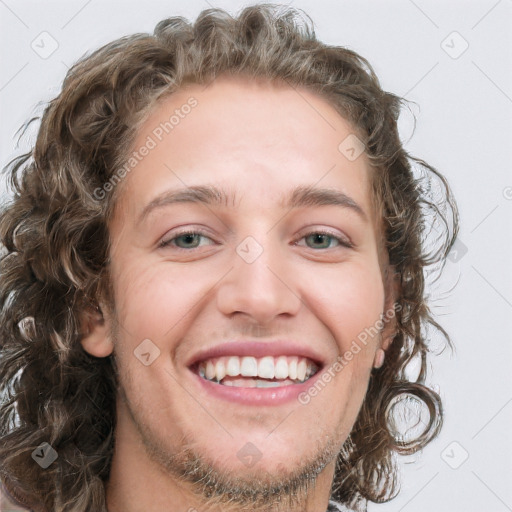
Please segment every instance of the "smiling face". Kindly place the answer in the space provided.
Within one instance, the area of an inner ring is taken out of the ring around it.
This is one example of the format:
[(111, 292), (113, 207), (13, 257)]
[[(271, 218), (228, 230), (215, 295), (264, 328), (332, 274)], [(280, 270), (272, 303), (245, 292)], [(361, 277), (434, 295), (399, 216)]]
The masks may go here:
[[(112, 240), (111, 265), (116, 317), (106, 316), (82, 342), (85, 349), (97, 356), (106, 356), (113, 348), (119, 370), (120, 389), (117, 404), (117, 438), (111, 478), (120, 489), (125, 481), (137, 496), (152, 489), (146, 476), (142, 487), (135, 473), (152, 474), (160, 489), (172, 489), (172, 496), (183, 495), (195, 476), (183, 476), (193, 466), (199, 476), (210, 467), (210, 483), (249, 489), (255, 499), (258, 485), (300, 481), (321, 471), (316, 488), (323, 488), (325, 505), (334, 469), (333, 460), (351, 430), (363, 401), (377, 348), (382, 347), (382, 336), (371, 337), (350, 360), (344, 356), (364, 330), (376, 325), (393, 300), (383, 282), (379, 239), (371, 197), (369, 167), (364, 153), (354, 160), (337, 148), (355, 130), (327, 102), (309, 91), (254, 80), (219, 78), (207, 87), (192, 84), (165, 98), (141, 127), (133, 148), (148, 145), (148, 136), (156, 143), (124, 179), (117, 211), (109, 227)], [(318, 390), (306, 405), (299, 400), (316, 382)], [(161, 126), (176, 114), (167, 134)], [(193, 108), (183, 108), (192, 97), (198, 102)], [(344, 359), (342, 370), (335, 362)], [(321, 380), (330, 371), (331, 379)]]

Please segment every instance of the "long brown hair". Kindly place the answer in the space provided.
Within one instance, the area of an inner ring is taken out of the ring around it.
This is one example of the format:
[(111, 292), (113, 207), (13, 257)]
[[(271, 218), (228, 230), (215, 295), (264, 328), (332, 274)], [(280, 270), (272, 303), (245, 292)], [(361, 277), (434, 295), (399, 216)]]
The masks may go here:
[[(398, 488), (395, 454), (420, 450), (438, 434), (442, 421), (441, 397), (426, 385), (429, 332), (436, 329), (450, 346), (449, 336), (433, 318), (426, 301), (425, 274), (427, 267), (441, 269), (458, 232), (458, 212), (446, 179), (429, 164), (406, 153), (400, 140), (396, 124), (405, 100), (383, 90), (369, 62), (345, 47), (326, 45), (317, 40), (310, 18), (296, 9), (261, 4), (243, 9), (236, 18), (219, 9), (205, 9), (193, 24), (178, 16), (158, 22), (153, 34), (136, 34), (116, 40), (80, 60), (68, 72), (59, 95), (45, 107), (34, 148), (5, 167), (14, 196), (1, 207), (0, 240), (4, 247), (0, 267), (0, 477), (27, 503), (46, 511), (106, 511), (104, 485), (108, 479), (114, 440), (116, 372), (114, 356), (96, 359), (81, 348), (81, 317), (96, 306), (100, 297), (112, 301), (109, 261), (110, 238), (107, 227), (115, 205), (119, 186), (98, 198), (98, 193), (125, 162), (138, 128), (158, 101), (187, 82), (206, 83), (226, 72), (283, 81), (294, 87), (305, 87), (323, 97), (351, 122), (362, 139), (372, 168), (372, 195), (380, 211), (389, 261), (399, 274), (401, 289), (396, 312), (397, 329), (382, 369), (372, 371), (367, 394), (351, 434), (340, 452), (331, 497), (355, 509), (364, 508), (367, 501), (382, 502), (394, 497)], [(402, 399), (422, 405), (430, 412), (422, 431), (411, 437), (400, 434), (397, 404)], [(57, 451), (59, 457), (45, 470), (35, 463), (30, 454), (45, 441)], [(409, 363), (420, 360), (420, 373), (412, 378), (406, 371)]]

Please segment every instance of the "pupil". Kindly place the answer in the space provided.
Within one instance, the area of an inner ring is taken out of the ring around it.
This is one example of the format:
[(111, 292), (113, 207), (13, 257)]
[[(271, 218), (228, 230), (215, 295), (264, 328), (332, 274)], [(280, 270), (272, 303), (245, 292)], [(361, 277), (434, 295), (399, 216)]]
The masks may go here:
[[(322, 234), (315, 234), (311, 236), (314, 238), (314, 243), (317, 243), (321, 245), (325, 245), (326, 240), (328, 243), (327, 237), (329, 236)], [(324, 239), (323, 241), (322, 243), (322, 239)]]
[(181, 236), (183, 238), (186, 245), (190, 243), (193, 243), (194, 239), (198, 236), (194, 234), (185, 234)]

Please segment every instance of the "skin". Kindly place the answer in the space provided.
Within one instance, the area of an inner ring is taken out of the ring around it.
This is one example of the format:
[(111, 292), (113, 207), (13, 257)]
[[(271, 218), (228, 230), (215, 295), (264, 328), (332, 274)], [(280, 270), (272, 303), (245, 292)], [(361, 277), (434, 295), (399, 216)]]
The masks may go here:
[[(373, 325), (395, 300), (395, 291), (382, 271), (388, 264), (381, 247), (378, 220), (370, 195), (369, 166), (364, 154), (350, 162), (337, 147), (355, 129), (322, 98), (304, 89), (240, 78), (219, 77), (207, 87), (191, 84), (162, 100), (139, 130), (134, 148), (140, 148), (154, 129), (193, 96), (199, 104), (123, 179), (119, 205), (109, 227), (112, 240), (111, 259), (115, 301), (115, 312), (102, 303), (102, 316), (89, 318), (89, 334), (82, 339), (83, 349), (100, 358), (115, 352), (120, 382), (117, 404), (116, 446), (107, 493), (108, 512), (219, 510), (326, 511), (334, 472), (334, 458), (348, 436), (362, 404), (378, 348), (387, 349), (390, 341), (384, 334), (374, 337), (306, 406), (294, 401), (277, 406), (257, 406), (230, 402), (207, 394), (185, 364), (197, 351), (236, 339), (271, 340), (284, 337), (314, 348), (330, 365), (350, 348), (351, 342), (366, 328)], [(193, 453), (224, 477), (263, 485), (284, 480), (320, 458), (320, 474), (311, 479), (307, 492), (298, 492), (297, 504), (255, 503), (244, 510), (242, 500), (230, 507), (223, 501), (208, 500), (195, 485), (180, 478), (171, 468), (183, 461), (183, 453)], [(179, 202), (154, 211), (141, 223), (137, 221), (144, 207), (162, 191), (204, 184), (215, 185), (235, 194), (236, 199), (223, 206)], [(289, 209), (278, 204), (297, 185), (334, 188), (350, 196), (366, 214), (366, 221), (349, 208), (331, 205)], [(261, 245), (263, 253), (250, 265), (236, 253), (236, 247), (249, 235)], [(150, 339), (161, 351), (159, 356), (147, 367), (132, 353), (143, 339)], [(177, 228), (204, 229), (207, 235), (196, 242), (175, 239), (175, 245), (159, 249), (158, 242), (176, 237)], [(236, 453), (249, 441), (261, 452), (261, 460), (251, 468), (243, 464)], [(308, 235), (324, 228), (355, 246), (343, 247), (333, 238), (318, 241)]]

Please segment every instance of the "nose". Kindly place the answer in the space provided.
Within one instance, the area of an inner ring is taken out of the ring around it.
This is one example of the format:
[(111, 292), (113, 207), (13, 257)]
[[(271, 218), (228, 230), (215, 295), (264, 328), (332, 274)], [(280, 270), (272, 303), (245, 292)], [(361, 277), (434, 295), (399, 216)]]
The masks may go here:
[(247, 237), (243, 242), (239, 244), (233, 253), (232, 262), (232, 269), (221, 282), (217, 292), (217, 306), (222, 313), (228, 316), (232, 316), (237, 313), (250, 317), (260, 324), (268, 324), (276, 317), (280, 315), (297, 315), (302, 303), (296, 284), (297, 275), (293, 271), (287, 258), (285, 249), (274, 243), (271, 248), (268, 242), (264, 246), (256, 241), (254, 237)]

